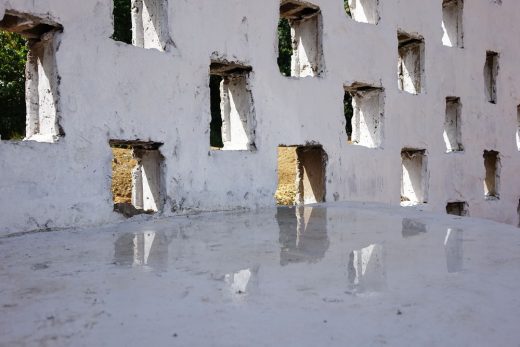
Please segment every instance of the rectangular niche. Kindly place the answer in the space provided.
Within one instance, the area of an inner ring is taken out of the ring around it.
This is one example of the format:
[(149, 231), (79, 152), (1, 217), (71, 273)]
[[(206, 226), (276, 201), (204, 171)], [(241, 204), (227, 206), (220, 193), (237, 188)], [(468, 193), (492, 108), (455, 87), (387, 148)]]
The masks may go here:
[(317, 145), (309, 145), (305, 146), (280, 146), (278, 150), (278, 185), (275, 197), (278, 205), (301, 205), (325, 202), (326, 190), (326, 167), (328, 159), (327, 155), (321, 146)]
[(485, 150), (483, 155), (484, 159), (485, 173), (484, 186), (484, 190), (486, 199), (491, 200), (496, 200), (500, 198), (499, 192), (500, 178), (501, 164), (499, 152), (493, 150), (489, 151)]
[(518, 105), (517, 108), (517, 127), (516, 136), (516, 140), (518, 151), (520, 151), (520, 105)]
[[(321, 11), (319, 7), (308, 2), (293, 0), (282, 0), (280, 4), (279, 43), (279, 55), (278, 62), (280, 70), (282, 74), (287, 72), (288, 68), (283, 66), (285, 59), (283, 57), (285, 47), (291, 47), (292, 52), (291, 61), (290, 76), (295, 77), (313, 77), (320, 76), (323, 71), (322, 27), (322, 20)], [(289, 26), (290, 27), (291, 37), (284, 33)]]
[(25, 39), (27, 44), (27, 51), (25, 71), (25, 125), (25, 140), (31, 140), (41, 142), (56, 142), (63, 132), (59, 124), (59, 105), (58, 76), (56, 54), (59, 44), (59, 35), (64, 30), (62, 26), (48, 19), (8, 10), (0, 23), (0, 29), (4, 31), (19, 35)]
[(160, 51), (166, 51), (169, 45), (173, 44), (169, 34), (168, 23), (168, 0), (114, 0), (114, 9), (113, 13), (114, 23), (114, 33), (112, 37), (114, 40), (124, 42), (139, 47), (147, 49), (156, 49)]
[(165, 187), (163, 174), (164, 164), (164, 159), (159, 149), (162, 145), (161, 143), (137, 141), (109, 140), (113, 155), (112, 170), (112, 193), (115, 211), (119, 212), (128, 217), (145, 213), (149, 214), (158, 212), (162, 210), (164, 204), (165, 194)]
[(442, 20), (443, 35), (442, 39), (443, 45), (450, 47), (456, 47), (463, 48), (463, 40), (464, 36), (463, 29), (463, 14), (464, 0), (443, 0), (442, 6), (443, 22)]
[(379, 0), (345, 0), (345, 7), (347, 14), (351, 16), (352, 19), (358, 22), (372, 24), (378, 24), (380, 18), (379, 11)]
[(461, 201), (457, 201), (455, 202), (448, 202), (446, 206), (446, 210), (447, 214), (459, 216), (469, 216), (468, 208), (468, 204), (465, 202)]
[(486, 54), (486, 60), (484, 70), (484, 77), (486, 97), (489, 103), (496, 104), (497, 100), (497, 80), (499, 68), (499, 54), (495, 52), (489, 51)]
[(446, 97), (446, 106), (444, 128), (444, 140), (446, 147), (446, 152), (454, 152), (463, 151), (462, 139), (461, 124), (461, 119), (462, 105), (459, 97)]
[(344, 105), (345, 116), (347, 123), (347, 134), (349, 143), (370, 148), (378, 148), (382, 147), (384, 136), (384, 92), (383, 88), (357, 82), (349, 86), (344, 86), (345, 92), (344, 102), (351, 104), (349, 105)]
[(253, 67), (237, 63), (231, 63), (224, 61), (212, 61), (210, 68), (210, 88), (211, 110), (212, 121), (211, 124), (211, 136), (210, 140), (211, 148), (215, 150), (231, 150), (252, 151), (256, 150), (255, 140), (256, 126), (255, 112), (250, 82), (250, 75)]
[(426, 149), (406, 149), (408, 148), (402, 150), (401, 154), (402, 162), (401, 195), (401, 206), (407, 206), (427, 203), (428, 199), (428, 175)]
[(420, 94), (424, 89), (425, 61), (425, 45), (424, 40), (421, 36), (413, 35), (402, 32), (398, 32), (398, 53), (399, 57), (398, 62), (398, 84), (400, 90), (413, 94)]

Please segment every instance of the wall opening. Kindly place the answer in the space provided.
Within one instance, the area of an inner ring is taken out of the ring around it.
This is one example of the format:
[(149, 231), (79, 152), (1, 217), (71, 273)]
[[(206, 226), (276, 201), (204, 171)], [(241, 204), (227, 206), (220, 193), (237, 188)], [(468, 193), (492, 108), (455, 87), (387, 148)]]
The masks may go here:
[(463, 48), (463, 40), (464, 36), (463, 29), (463, 10), (464, 4), (463, 0), (443, 0), (442, 5), (443, 20), (442, 22), (443, 34), (442, 41), (443, 45), (450, 47), (456, 47)]
[[(56, 54), (59, 44), (59, 35), (63, 30), (62, 26), (50, 20), (30, 15), (7, 10), (0, 24), (3, 39), (13, 49), (9, 64), (13, 64), (13, 75), (6, 78), (3, 82), (18, 86), (16, 91), (13, 91), (15, 98), (9, 101), (7, 107), (2, 110), (2, 125), (1, 134), (3, 139), (21, 139), (43, 142), (54, 142), (64, 133), (59, 125), (59, 107), (58, 76), (56, 60)], [(25, 56), (17, 60), (13, 58), (21, 53)], [(25, 112), (23, 108), (23, 101), (25, 105)]]
[(468, 205), (466, 202), (458, 201), (454, 202), (448, 202), (446, 206), (446, 210), (447, 214), (458, 216), (469, 216)]
[(278, 149), (278, 187), (275, 197), (278, 205), (301, 205), (325, 202), (326, 192), (326, 168), (328, 157), (326, 153), (320, 145), (307, 145), (305, 146), (280, 146)]
[(210, 77), (211, 121), (210, 144), (212, 149), (223, 150), (232, 150), (255, 151), (256, 147), (255, 143), (256, 123), (253, 99), (250, 82), (250, 75), (252, 71), (252, 67), (241, 64), (217, 61), (212, 61), (210, 68)]
[[(382, 147), (384, 135), (384, 91), (382, 88), (356, 82), (350, 86), (344, 86), (345, 93), (344, 102), (344, 110), (347, 123), (346, 129), (348, 142), (352, 144), (358, 145), (370, 148), (378, 148)], [(345, 104), (350, 102), (350, 107)]]
[(402, 165), (401, 192), (401, 206), (407, 206), (427, 203), (428, 197), (428, 175), (426, 150), (422, 149), (410, 149), (406, 148), (401, 151)]
[(520, 151), (520, 105), (518, 105), (517, 108), (517, 127), (516, 136), (516, 140), (518, 151)]
[(278, 27), (279, 51), (278, 64), (281, 73), (287, 75), (288, 69), (287, 70), (288, 43), (289, 37), (287, 33), (288, 28), (290, 28), (291, 52), (291, 61), (290, 76), (295, 77), (313, 77), (320, 76), (323, 70), (322, 29), (322, 22), (321, 11), (319, 7), (310, 3), (296, 0), (282, 0), (280, 6), (280, 21)]
[(112, 193), (114, 205), (114, 210), (128, 217), (140, 214), (150, 214), (161, 211), (164, 204), (164, 184), (163, 179), (164, 159), (160, 152), (161, 143), (137, 141), (109, 140), (113, 155), (112, 168)]
[(484, 70), (484, 74), (485, 90), (487, 99), (491, 104), (496, 104), (497, 100), (497, 80), (499, 68), (499, 54), (495, 52), (489, 51), (486, 54), (486, 60)]
[(520, 229), (520, 200), (519, 198), (518, 209), (517, 207), (518, 219), (518, 226)]
[(378, 24), (380, 18), (378, 9), (379, 5), (379, 0), (344, 0), (344, 5), (346, 13), (354, 20), (358, 22), (372, 24)]
[(443, 135), (447, 153), (448, 152), (454, 152), (463, 151), (462, 139), (461, 122), (462, 105), (459, 97), (447, 97), (446, 100), (445, 121), (444, 124), (444, 133)]
[(398, 85), (400, 90), (413, 94), (419, 94), (424, 91), (424, 82), (425, 68), (424, 64), (425, 46), (424, 39), (420, 36), (410, 34), (402, 32), (398, 32), (398, 52), (399, 56), (398, 63)]
[(147, 49), (156, 49), (162, 51), (167, 50), (168, 46), (174, 44), (169, 35), (168, 24), (168, 0), (114, 0), (113, 15), (114, 29), (113, 40), (124, 42), (139, 47)]
[(483, 155), (484, 159), (485, 173), (484, 186), (484, 190), (486, 199), (491, 200), (496, 200), (500, 198), (499, 192), (500, 178), (501, 164), (500, 159), (499, 152), (495, 151), (489, 151), (485, 150)]

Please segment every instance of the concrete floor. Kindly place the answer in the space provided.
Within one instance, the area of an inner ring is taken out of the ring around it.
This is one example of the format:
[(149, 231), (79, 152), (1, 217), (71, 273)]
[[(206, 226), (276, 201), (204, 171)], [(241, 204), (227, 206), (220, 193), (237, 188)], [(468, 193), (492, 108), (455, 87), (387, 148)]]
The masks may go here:
[(0, 346), (175, 346), (378, 346), (520, 346), (520, 230), (514, 227), (476, 219), (438, 215), (377, 205), (344, 203), (302, 208), (284, 208), (246, 212), (214, 213), (152, 221), (140, 220), (101, 228), (28, 234), (0, 238)]

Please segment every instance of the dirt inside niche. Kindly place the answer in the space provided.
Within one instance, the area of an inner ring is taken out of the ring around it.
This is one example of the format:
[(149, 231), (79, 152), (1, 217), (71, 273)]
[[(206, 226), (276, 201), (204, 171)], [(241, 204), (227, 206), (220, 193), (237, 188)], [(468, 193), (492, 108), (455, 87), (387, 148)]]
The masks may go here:
[(132, 179), (131, 175), (133, 168), (137, 165), (137, 161), (132, 157), (132, 149), (120, 148), (112, 148), (113, 155), (112, 166), (112, 170), (113, 174), (112, 179), (112, 191), (114, 203), (131, 203), (132, 197)]
[(278, 188), (275, 195), (275, 198), (278, 205), (296, 205), (296, 197), (298, 189), (296, 182), (297, 176), (297, 155), (296, 151), (297, 147), (278, 147)]

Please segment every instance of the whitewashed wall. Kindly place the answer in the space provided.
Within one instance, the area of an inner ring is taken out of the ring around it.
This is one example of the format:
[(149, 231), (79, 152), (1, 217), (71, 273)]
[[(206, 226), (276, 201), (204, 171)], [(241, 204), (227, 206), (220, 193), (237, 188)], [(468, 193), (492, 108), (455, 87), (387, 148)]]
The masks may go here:
[[(400, 204), (401, 148), (427, 149), (429, 180), (428, 203), (420, 208), (444, 212), (448, 200), (467, 200), (471, 216), (517, 224), (520, 193), (520, 153), (516, 145), (517, 107), (520, 102), (520, 2), (509, 0), (500, 5), (490, 0), (464, 1), (464, 49), (442, 45), (442, 0), (406, 0), (380, 1), (378, 25), (355, 22), (344, 13), (342, 0), (313, 0), (322, 10), (324, 73), (318, 78), (291, 79), (280, 75), (276, 61), (279, 0), (168, 0), (168, 23), (170, 35), (176, 46), (164, 52), (140, 48), (113, 41), (112, 0), (0, 0), (0, 17), (5, 9), (50, 16), (65, 27), (56, 59), (60, 83), (61, 126), (66, 135), (55, 143), (0, 141), (0, 234), (36, 229), (100, 224), (123, 219), (113, 209), (110, 187), (112, 155), (108, 139), (132, 140), (137, 139), (163, 142), (167, 200), (162, 216), (192, 211), (273, 206), (277, 181), (277, 145), (319, 142), (328, 154), (326, 200), (374, 201), (396, 205)], [(210, 58), (215, 55), (252, 66), (251, 84), (257, 123), (255, 152), (209, 151), (210, 94), (208, 85)], [(347, 144), (343, 111), (343, 86), (355, 82), (380, 85), (385, 89), (385, 135), (382, 149), (370, 149)], [(399, 90), (397, 81), (397, 30), (420, 34), (425, 40), (425, 92), (416, 96)], [(461, 97), (464, 153), (445, 154), (443, 134), (447, 96)], [(482, 154), (485, 149), (500, 151), (502, 164), (500, 201), (485, 201), (483, 191), (484, 166)], [(486, 101), (483, 71), (487, 50), (500, 52), (497, 105)]]

